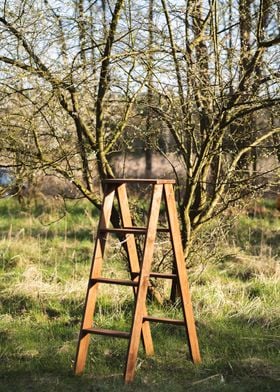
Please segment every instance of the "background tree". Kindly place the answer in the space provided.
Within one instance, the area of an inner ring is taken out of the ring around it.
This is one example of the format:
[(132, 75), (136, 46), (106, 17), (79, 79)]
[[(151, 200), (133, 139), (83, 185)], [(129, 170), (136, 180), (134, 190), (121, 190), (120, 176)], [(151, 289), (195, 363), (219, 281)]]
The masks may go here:
[[(21, 174), (39, 171), (56, 173), (70, 181), (97, 207), (100, 203), (99, 189), (96, 185), (98, 179), (116, 176), (112, 157), (115, 150), (124, 153), (130, 149), (136, 136), (145, 145), (160, 151), (172, 167), (180, 186), (180, 211), (186, 255), (189, 251), (195, 234), (200, 228), (235, 202), (263, 186), (263, 177), (257, 166), (257, 157), (279, 152), (279, 130), (275, 114), (279, 104), (277, 57), (276, 46), (280, 41), (276, 18), (277, 3), (267, 0), (253, 0), (241, 2), (234, 0), (198, 0), (188, 1), (154, 0), (149, 2), (124, 0), (100, 1), (77, 0), (70, 3), (47, 0), (41, 2), (16, 0), (12, 4), (6, 1), (1, 3), (0, 18), (0, 84), (2, 123), (1, 157), (3, 165), (14, 165)], [(169, 133), (167, 137), (169, 154), (160, 142), (162, 130)], [(176, 171), (177, 160), (183, 161), (183, 170)]]
[(1, 76), (1, 98), (3, 113), (2, 124), (7, 136), (1, 146), (2, 163), (7, 165), (16, 164), (23, 172), (41, 170), (58, 174), (69, 180), (95, 205), (99, 205), (99, 193), (95, 187), (96, 174), (99, 178), (112, 177), (113, 171), (107, 159), (128, 122), (136, 96), (145, 83), (145, 75), (141, 73), (141, 80), (137, 75), (136, 69), (141, 61), (141, 53), (135, 47), (136, 32), (130, 23), (132, 11), (130, 3), (120, 0), (113, 2), (77, 0), (70, 5), (61, 2), (46, 0), (42, 2), (28, 1), (2, 2), (0, 14), (1, 38), (0, 56)]
[[(268, 114), (279, 108), (279, 94), (277, 88), (279, 75), (275, 61), (276, 46), (280, 41), (275, 18), (276, 4), (268, 1), (255, 2), (215, 1), (206, 2), (199, 0), (176, 3), (170, 1), (162, 0), (156, 4), (161, 7), (162, 17), (155, 28), (154, 39), (161, 48), (158, 52), (153, 70), (155, 79), (160, 73), (161, 78), (157, 78), (156, 92), (161, 98), (161, 105), (153, 106), (153, 110), (167, 127), (173, 138), (174, 149), (183, 161), (185, 174), (180, 178), (181, 192), (180, 208), (186, 252), (187, 256), (194, 235), (203, 225), (226, 209), (236, 201), (254, 192), (265, 184), (263, 173), (252, 170), (251, 158), (259, 154), (274, 154), (278, 148), (274, 141), (279, 133), (279, 126), (270, 122)], [(278, 167), (268, 168), (269, 172)]]

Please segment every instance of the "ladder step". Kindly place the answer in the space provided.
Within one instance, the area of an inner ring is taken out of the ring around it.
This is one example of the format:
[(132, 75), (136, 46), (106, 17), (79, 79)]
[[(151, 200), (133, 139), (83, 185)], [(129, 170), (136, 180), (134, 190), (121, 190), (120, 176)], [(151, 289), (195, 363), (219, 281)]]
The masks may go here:
[[(170, 279), (174, 279), (178, 278), (178, 276), (177, 274), (167, 273), (162, 273), (152, 272), (149, 274), (150, 278), (157, 278)], [(135, 277), (139, 276), (141, 274), (138, 272), (132, 272), (132, 276)]]
[[(123, 228), (101, 228), (100, 231), (102, 233), (107, 233), (126, 234), (146, 234), (147, 232), (147, 228), (143, 227), (127, 227)], [(169, 232), (169, 229), (167, 228), (158, 228), (157, 231), (160, 232)]]
[(113, 179), (106, 179), (102, 180), (102, 183), (105, 184), (110, 184), (117, 185), (127, 183), (137, 183), (142, 184), (140, 183), (149, 184), (175, 184), (176, 182), (175, 180), (171, 179), (137, 179), (139, 178), (134, 179), (130, 178), (131, 179), (120, 178), (117, 178)]
[(128, 286), (134, 286), (134, 287), (138, 286), (138, 282), (137, 281), (133, 281), (126, 279), (122, 279), (108, 278), (101, 277), (97, 278), (94, 278), (90, 279), (91, 284), (99, 283), (112, 284)]
[(146, 228), (138, 227), (128, 227), (126, 228), (101, 228), (100, 230), (101, 234), (102, 232), (107, 233), (126, 234), (146, 234), (147, 230)]
[(185, 325), (185, 322), (182, 320), (166, 318), (150, 316), (145, 316), (143, 319), (143, 321), (148, 321), (153, 322), (164, 323), (176, 325)]
[(87, 333), (101, 335), (112, 337), (124, 338), (128, 339), (130, 338), (130, 334), (129, 332), (114, 330), (98, 328), (88, 328), (86, 329), (82, 329), (83, 333)]
[(174, 279), (178, 277), (176, 274), (169, 273), (171, 274), (165, 273), (158, 273), (152, 272), (151, 274), (150, 272), (150, 277), (155, 278), (172, 279)]

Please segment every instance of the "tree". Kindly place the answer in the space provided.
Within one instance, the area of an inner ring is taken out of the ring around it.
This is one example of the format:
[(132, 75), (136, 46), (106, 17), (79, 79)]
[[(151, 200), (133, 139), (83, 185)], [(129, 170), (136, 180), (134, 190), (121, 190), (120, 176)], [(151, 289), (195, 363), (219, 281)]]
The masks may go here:
[[(124, 0), (106, 1), (77, 0), (70, 3), (46, 0), (40, 2), (16, 0), (11, 4), (2, 1), (0, 16), (0, 90), (3, 113), (3, 129), (1, 151), (3, 163), (15, 165), (21, 173), (37, 170), (57, 173), (70, 181), (96, 206), (100, 207), (100, 199), (95, 180), (115, 176), (111, 155), (116, 150), (126, 151), (128, 140), (134, 140), (134, 129), (139, 127), (138, 138), (146, 125), (141, 139), (149, 136), (149, 145), (161, 152), (173, 167), (180, 184), (180, 210), (183, 237), (187, 256), (196, 232), (208, 222), (238, 200), (262, 186), (262, 173), (257, 172), (257, 157), (266, 153), (274, 153), (279, 145), (279, 131), (274, 114), (279, 106), (278, 72), (275, 47), (280, 41), (275, 17), (277, 4), (269, 0), (248, 0), (241, 2), (234, 0), (198, 0), (188, 1), (154, 0), (149, 2)], [(167, 147), (183, 161), (184, 173), (177, 173), (170, 157), (157, 141), (162, 129), (169, 132), (172, 143)], [(114, 212), (114, 224), (118, 223), (118, 214)]]
[(280, 42), (274, 17), (275, 4), (270, 1), (209, 1), (198, 0), (175, 3), (171, 1), (160, 0), (163, 18), (160, 26), (155, 26), (154, 40), (162, 50), (158, 52), (153, 70), (154, 77), (166, 70), (162, 78), (157, 78), (157, 93), (161, 98), (161, 104), (153, 107), (154, 112), (168, 128), (173, 137), (175, 150), (184, 163), (185, 173), (180, 180), (181, 190), (180, 210), (186, 254), (187, 255), (196, 232), (205, 224), (238, 200), (252, 193), (262, 186), (262, 173), (251, 170), (251, 159), (258, 150), (264, 153), (275, 153), (277, 146), (275, 142), (280, 130), (276, 123), (270, 123), (269, 116), (258, 119), (258, 114), (272, 112), (279, 108), (279, 93), (276, 86), (279, 76), (274, 58), (276, 45)]
[(95, 185), (95, 177), (104, 178), (114, 176), (108, 157), (122, 134), (131, 114), (135, 99), (145, 82), (145, 75), (141, 74), (141, 80), (137, 75), (136, 69), (141, 61), (141, 52), (135, 49), (135, 32), (130, 21), (132, 10), (129, 2), (124, 10), (125, 0), (118, 0), (114, 2), (77, 0), (69, 4), (48, 0), (40, 2), (19, 0), (10, 4), (6, 1), (2, 3), (0, 14), (1, 38), (0, 56), (1, 76), (1, 95), (2, 107), (5, 111), (3, 125), (6, 134), (1, 149), (4, 165), (15, 165), (25, 172), (40, 170), (57, 173), (72, 182), (94, 205), (99, 206), (100, 197)]

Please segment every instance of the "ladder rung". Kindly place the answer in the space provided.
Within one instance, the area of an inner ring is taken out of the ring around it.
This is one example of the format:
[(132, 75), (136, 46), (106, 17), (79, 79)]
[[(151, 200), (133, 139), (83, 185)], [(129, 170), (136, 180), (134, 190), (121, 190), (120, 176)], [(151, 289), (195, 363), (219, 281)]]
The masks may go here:
[(100, 232), (110, 233), (125, 234), (146, 234), (147, 230), (146, 228), (138, 227), (129, 227), (125, 228), (105, 228), (100, 229)]
[(185, 322), (182, 320), (173, 319), (158, 317), (151, 316), (147, 316), (143, 318), (143, 321), (147, 321), (154, 322), (164, 323), (176, 325), (185, 325)]
[(100, 277), (98, 278), (93, 278), (89, 281), (93, 284), (98, 283), (112, 284), (128, 286), (138, 286), (138, 282), (129, 280), (127, 279), (122, 279), (108, 278)]
[(102, 183), (107, 184), (117, 184), (115, 185), (126, 183), (136, 183), (157, 184), (175, 184), (176, 182), (175, 180), (171, 179), (135, 179), (129, 178), (131, 179), (120, 178), (116, 178), (118, 179), (106, 179), (102, 180)]
[(168, 228), (163, 227), (159, 227), (158, 229), (157, 227), (157, 232), (166, 232), (166, 233), (170, 232), (170, 229)]
[[(101, 227), (100, 232), (110, 233), (125, 234), (146, 234), (147, 232), (147, 228), (143, 227), (127, 227), (123, 228), (102, 228)], [(167, 228), (158, 228), (157, 231), (160, 232), (169, 232), (169, 229)]]
[(123, 331), (113, 330), (98, 328), (89, 328), (81, 330), (85, 333), (95, 334), (113, 337), (124, 338), (129, 339), (130, 337), (130, 333), (128, 332)]
[[(174, 279), (178, 278), (178, 276), (177, 274), (167, 273), (162, 273), (152, 272), (149, 274), (150, 278), (157, 278), (170, 279)], [(132, 272), (133, 279), (135, 277), (138, 277), (140, 274), (140, 272)]]
[(177, 278), (177, 275), (175, 274), (159, 273), (152, 272), (151, 274), (150, 272), (150, 277), (157, 278), (169, 279), (173, 279)]

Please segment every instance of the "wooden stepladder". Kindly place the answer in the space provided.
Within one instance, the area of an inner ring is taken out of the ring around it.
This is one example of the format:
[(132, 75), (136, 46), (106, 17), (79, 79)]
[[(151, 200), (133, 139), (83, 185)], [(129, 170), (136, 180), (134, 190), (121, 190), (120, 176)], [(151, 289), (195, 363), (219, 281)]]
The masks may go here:
[[(153, 355), (154, 351), (150, 327), (150, 322), (160, 322), (184, 326), (192, 361), (197, 364), (201, 361), (197, 336), (185, 264), (173, 187), (175, 180), (157, 179), (109, 179), (103, 181), (104, 191), (103, 204), (97, 234), (85, 304), (78, 344), (75, 365), (75, 374), (82, 374), (85, 365), (90, 338), (90, 334), (97, 334), (129, 339), (128, 350), (124, 378), (125, 383), (133, 382), (139, 346), (141, 338), (147, 355)], [(97, 297), (98, 284), (111, 284), (124, 285), (133, 287), (135, 299), (134, 313), (130, 332), (111, 330), (94, 327), (94, 314)], [(183, 320), (177, 320), (150, 316), (147, 312), (146, 299), (150, 278), (176, 279), (180, 292)], [(105, 250), (106, 240), (109, 233), (114, 233), (125, 238), (131, 279), (115, 279), (101, 277), (102, 266)], [(151, 184), (153, 188), (147, 227), (133, 227), (129, 207), (126, 187), (127, 183)], [(174, 256), (174, 264), (176, 273), (156, 273), (151, 270), (155, 241), (157, 232), (169, 232)], [(121, 228), (111, 228), (110, 223), (115, 197), (117, 198), (121, 220)], [(162, 198), (165, 203), (168, 223), (168, 228), (158, 228), (158, 222)], [(145, 235), (143, 254), (143, 259), (139, 262), (136, 245), (135, 235)]]

